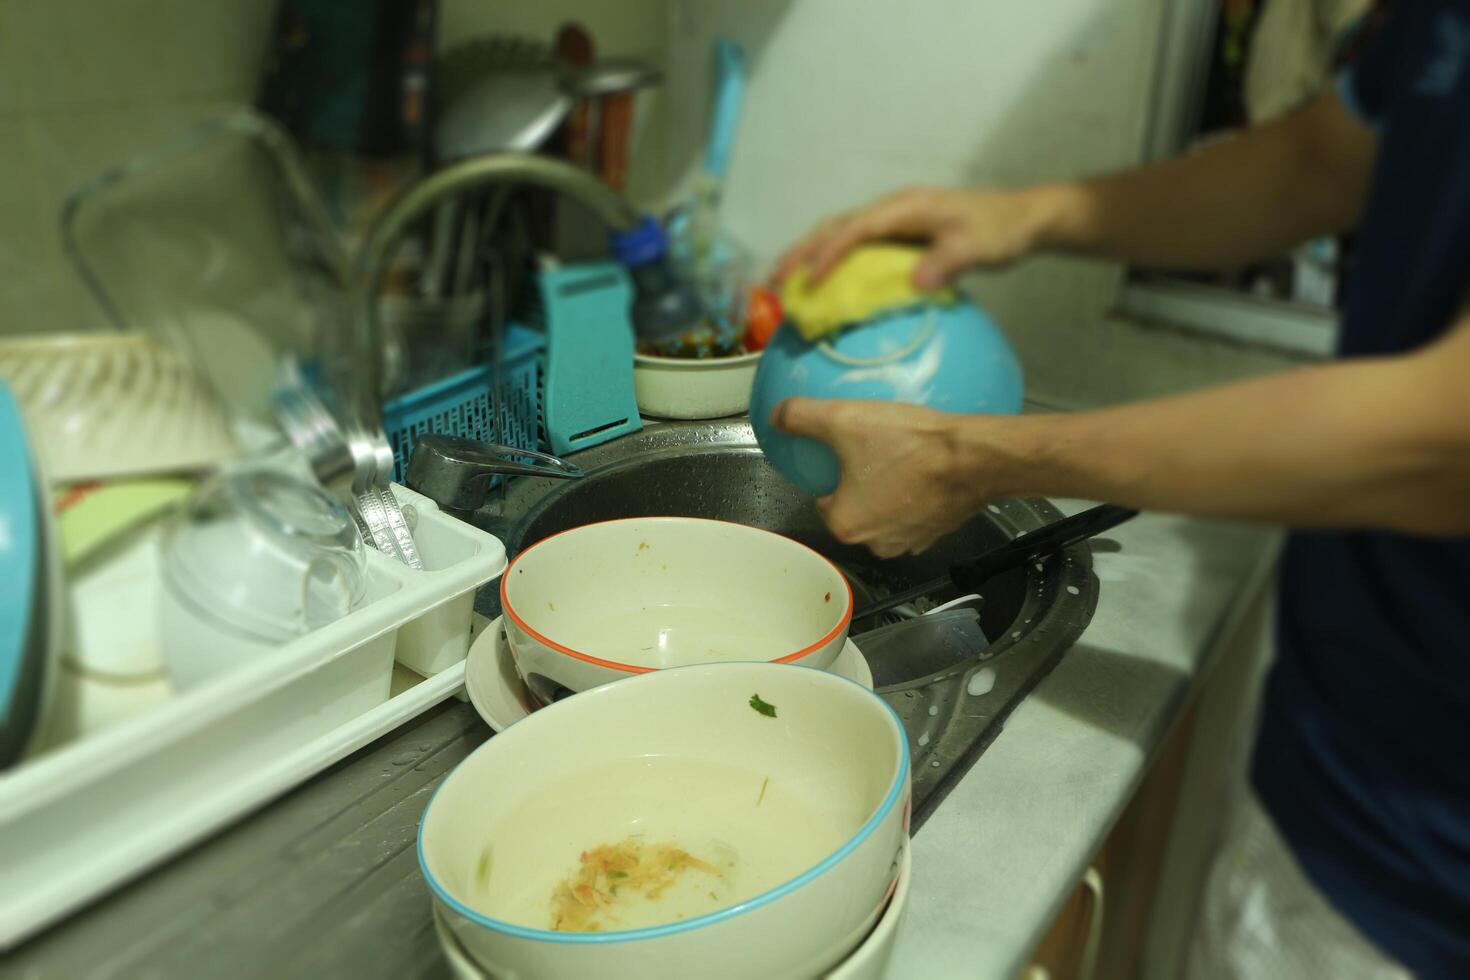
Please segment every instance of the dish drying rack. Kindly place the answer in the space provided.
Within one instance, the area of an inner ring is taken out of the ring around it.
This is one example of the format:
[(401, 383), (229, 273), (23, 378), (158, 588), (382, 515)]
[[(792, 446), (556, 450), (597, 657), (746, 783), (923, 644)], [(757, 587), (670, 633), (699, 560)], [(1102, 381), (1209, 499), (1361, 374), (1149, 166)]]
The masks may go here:
[(634, 345), (627, 311), (632, 300), (632, 286), (622, 268), (608, 261), (542, 268), (532, 297), (517, 319), (506, 326), (499, 372), (493, 362), (482, 363), (393, 398), (385, 404), (383, 426), (394, 455), (394, 480), (402, 483), (416, 438), (426, 433), (464, 437), (514, 448), (565, 455), (641, 429), (633, 382)]
[[(478, 588), (498, 578), (506, 566), (505, 550), (496, 538), (440, 511), (431, 500), (395, 484), (390, 490), (413, 523), (424, 569), (415, 569), (369, 549), (367, 601), (343, 618), (288, 643), (258, 660), (0, 773), (0, 952), (225, 826), (461, 689)], [(118, 636), (157, 635), (157, 602), (138, 601), (109, 626)], [(161, 589), (156, 527), (148, 547), (138, 548), (135, 579)]]

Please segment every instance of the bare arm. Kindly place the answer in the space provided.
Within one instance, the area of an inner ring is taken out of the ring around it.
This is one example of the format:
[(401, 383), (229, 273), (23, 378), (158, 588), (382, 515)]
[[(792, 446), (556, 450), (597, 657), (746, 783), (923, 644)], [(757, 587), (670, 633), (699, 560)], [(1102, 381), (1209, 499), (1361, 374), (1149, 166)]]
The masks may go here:
[(1113, 176), (1034, 189), (1041, 213), (1037, 243), (1042, 247), (1102, 255), (1140, 264), (1200, 267), (1226, 267), (1273, 256), (1313, 236), (1346, 230), (1357, 224), (1376, 150), (1376, 135), (1347, 110), (1333, 92), (1282, 119), (1241, 133), (1184, 156)]
[(867, 240), (898, 238), (929, 242), (931, 251), (915, 273), (920, 288), (931, 288), (971, 265), (1002, 265), (1038, 250), (1051, 249), (1164, 266), (1228, 267), (1274, 254), (1317, 235), (1348, 229), (1357, 221), (1376, 150), (1375, 133), (1353, 117), (1332, 92), (1281, 120), (1251, 129), (1181, 157), (1115, 175), (1008, 191), (920, 188), (903, 191), (822, 224), (783, 256), (774, 272), (777, 280), (806, 263), (819, 278), (853, 247)]
[(1158, 400), (1082, 413), (1017, 417), (957, 416), (904, 405), (793, 400), (778, 409), (780, 426), (831, 443), (843, 464), (843, 483), (822, 505), (835, 534), (844, 541), (867, 544), (882, 556), (923, 549), (995, 497), (1034, 494), (1098, 499), (1151, 509), (1277, 522), (1300, 526), (1373, 527), (1427, 535), (1470, 535), (1470, 316), (1462, 316), (1443, 339), (1411, 354), (1345, 361)]
[(1166, 399), (1086, 413), (1022, 418), (1008, 432), (970, 433), (977, 448), (995, 440), (990, 456), (997, 468), (997, 485), (1018, 493), (1035, 492), (1113, 500), (1142, 507), (1272, 521), (1296, 526), (1381, 527), (1422, 534), (1470, 534), (1470, 322), (1462, 321), (1450, 336), (1419, 352), (1393, 357), (1342, 361)]

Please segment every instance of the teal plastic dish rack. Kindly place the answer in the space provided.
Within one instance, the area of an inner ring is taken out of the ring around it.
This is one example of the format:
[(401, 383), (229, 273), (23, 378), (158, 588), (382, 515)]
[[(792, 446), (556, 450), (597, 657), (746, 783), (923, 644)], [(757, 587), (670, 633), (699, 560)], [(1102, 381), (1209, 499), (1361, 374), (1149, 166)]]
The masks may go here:
[(611, 262), (591, 262), (541, 269), (537, 291), (521, 314), (524, 323), (509, 322), (504, 337), (500, 390), (494, 393), (494, 364), (479, 365), (391, 400), (384, 408), (384, 429), (395, 458), (393, 480), (402, 484), (416, 437), (427, 432), (463, 437), (527, 450), (547, 450), (560, 457), (638, 431), (643, 424), (637, 409), (633, 378), (634, 342), (629, 313), (634, 291), (625, 270)]
[(544, 333), (513, 323), (506, 326), (499, 390), (495, 392), (495, 365), (481, 364), (392, 399), (384, 406), (384, 429), (395, 458), (393, 480), (401, 484), (417, 437), (424, 433), (440, 433), (532, 450), (541, 447), (540, 386), (546, 341)]

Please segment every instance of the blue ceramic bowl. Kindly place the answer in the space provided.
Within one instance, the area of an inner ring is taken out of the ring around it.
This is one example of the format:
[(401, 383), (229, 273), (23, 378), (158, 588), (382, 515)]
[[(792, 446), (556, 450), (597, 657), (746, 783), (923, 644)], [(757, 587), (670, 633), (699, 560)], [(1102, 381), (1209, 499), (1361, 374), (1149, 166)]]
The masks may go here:
[(892, 401), (963, 414), (1016, 414), (1022, 406), (1023, 380), (1019, 361), (998, 326), (975, 304), (965, 301), (947, 305), (927, 304), (884, 315), (812, 344), (787, 323), (778, 330), (763, 353), (753, 387), (749, 413), (758, 443), (780, 474), (819, 497), (835, 490), (840, 478), (839, 462), (829, 445), (811, 438), (789, 436), (774, 429), (769, 421), (774, 407), (789, 397)]

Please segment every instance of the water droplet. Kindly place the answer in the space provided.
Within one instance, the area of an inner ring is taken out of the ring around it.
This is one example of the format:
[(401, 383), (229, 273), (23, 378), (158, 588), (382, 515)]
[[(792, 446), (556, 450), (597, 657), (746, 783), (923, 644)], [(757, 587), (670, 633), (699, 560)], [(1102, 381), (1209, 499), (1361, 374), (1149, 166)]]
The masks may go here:
[(1019, 639), (1021, 635), (1021, 631), (1014, 631), (1010, 634), (1012, 639)]
[(936, 716), (939, 710), (937, 706), (933, 706), (931, 705), (928, 709), (928, 714), (931, 716)]
[(979, 669), (971, 676), (967, 684), (967, 692), (972, 696), (981, 696), (987, 694), (993, 689), (996, 679), (996, 672), (994, 668), (986, 666)]
[(1036, 562), (1034, 566), (1037, 572), (1044, 572), (1044, 566), (1042, 562)]
[(416, 755), (406, 754), (389, 760), (393, 766), (405, 766), (414, 763), (417, 759)]
[(915, 696), (913, 691), (905, 691), (904, 693), (906, 698), (912, 698)]
[(928, 745), (930, 741), (930, 737), (928, 733), (922, 733), (917, 741), (918, 746), (923, 747)]
[(1066, 586), (1066, 591), (1070, 594), (1075, 596), (1080, 595), (1080, 590), (1077, 586), (1071, 585)]
[(936, 768), (940, 767), (940, 762), (937, 760), (933, 760), (930, 764), (932, 768)]
[(991, 504), (986, 507), (991, 512), (997, 514), (1002, 513), (999, 507), (993, 504)]

